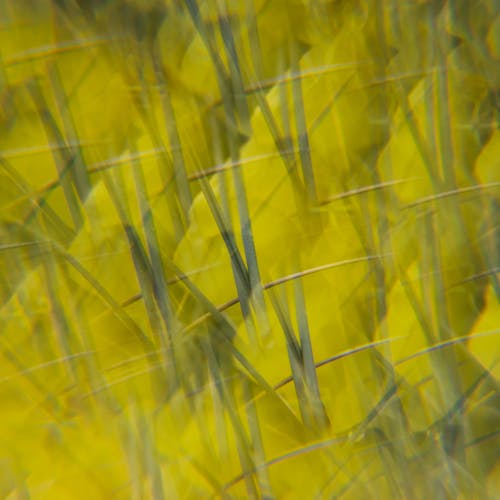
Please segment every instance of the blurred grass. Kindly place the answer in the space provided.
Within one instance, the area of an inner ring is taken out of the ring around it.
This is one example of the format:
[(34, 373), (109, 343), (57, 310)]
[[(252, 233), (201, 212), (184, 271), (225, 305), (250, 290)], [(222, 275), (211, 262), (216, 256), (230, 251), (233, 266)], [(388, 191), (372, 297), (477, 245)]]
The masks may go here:
[(497, 498), (500, 493), (500, 366), (500, 4), (495, 0), (244, 0), (3, 0), (0, 4), (0, 396), (0, 497), (5, 498)]

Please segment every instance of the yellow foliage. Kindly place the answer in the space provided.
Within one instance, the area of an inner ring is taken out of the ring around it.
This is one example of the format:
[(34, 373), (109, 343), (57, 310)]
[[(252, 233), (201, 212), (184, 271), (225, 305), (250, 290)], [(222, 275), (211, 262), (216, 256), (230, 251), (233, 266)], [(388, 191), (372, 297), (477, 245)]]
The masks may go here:
[(499, 255), (500, 159), (498, 33), (500, 14), (495, 2), (296, 0), (214, 1), (112, 0), (104, 2), (72, 0), (8, 0), (0, 5), (0, 418), (0, 497), (5, 498), (423, 498), (496, 498), (498, 488), (500, 312)]

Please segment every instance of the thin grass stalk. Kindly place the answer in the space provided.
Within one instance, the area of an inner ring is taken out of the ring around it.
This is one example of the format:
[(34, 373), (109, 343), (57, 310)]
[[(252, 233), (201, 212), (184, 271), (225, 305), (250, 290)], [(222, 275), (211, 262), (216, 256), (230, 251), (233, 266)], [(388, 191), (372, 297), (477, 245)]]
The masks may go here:
[[(410, 105), (409, 99), (404, 88), (400, 82), (396, 82), (395, 87), (398, 98), (398, 102), (401, 108), (403, 122), (408, 128), (416, 146), (418, 152), (426, 169), (427, 174), (432, 184), (434, 193), (442, 189), (442, 184), (439, 177), (435, 171), (435, 165), (433, 161), (434, 156), (432, 146), (434, 139), (427, 134), (426, 137), (431, 141), (431, 145), (425, 140), (420, 131), (413, 111)], [(425, 95), (427, 98), (431, 95), (430, 86), (427, 79), (422, 80), (426, 84)]]
[(143, 452), (143, 461), (144, 459), (143, 469), (149, 477), (150, 489), (149, 494), (153, 500), (165, 500), (165, 496), (161, 469), (158, 454), (153, 436), (151, 434), (151, 425), (145, 417), (145, 415), (137, 414), (137, 431), (141, 441), (141, 448)]
[(296, 321), (299, 334), (301, 354), (306, 390), (315, 427), (322, 429), (326, 428), (330, 422), (326, 413), (321, 397), (317, 376), (309, 327), (308, 318), (304, 294), (301, 280), (293, 280), (296, 317)]
[[(454, 351), (442, 354), (438, 350), (432, 357), (433, 368), (443, 407), (448, 408), (458, 399), (461, 392), (459, 384), (460, 380)], [(446, 340), (450, 338), (450, 330), (446, 306), (446, 299), (440, 271), (432, 277), (429, 293), (431, 293), (433, 326), (435, 338)], [(464, 423), (462, 420), (453, 419), (443, 427), (442, 442), (443, 458), (447, 467), (451, 491), (456, 493), (459, 489), (451, 455), (450, 457), (445, 450), (452, 449), (446, 438), (446, 428), (457, 430), (458, 434), (453, 438), (463, 442), (462, 436)], [(430, 269), (441, 270), (441, 264), (439, 256), (439, 244), (436, 238), (434, 226), (434, 217), (432, 213), (426, 217), (425, 224), (426, 245), (429, 250)], [(464, 458), (463, 449), (457, 450), (458, 454), (453, 457), (462, 462)]]
[(214, 354), (210, 348), (207, 351), (209, 355), (208, 359), (209, 369), (216, 384), (223, 406), (229, 417), (237, 443), (237, 449), (242, 469), (242, 473), (245, 477), (245, 483), (248, 496), (255, 499), (260, 497), (258, 492), (255, 475), (255, 467), (252, 457), (249, 452), (250, 448), (250, 444), (244, 428), (237, 411), (237, 406), (234, 395), (230, 386), (221, 380), (221, 368)]
[[(215, 443), (217, 445), (219, 453), (219, 458), (222, 459), (228, 455), (230, 450), (228, 441), (227, 426), (226, 418), (224, 412), (224, 404), (217, 384), (223, 383), (223, 379), (214, 377), (215, 373), (209, 369), (209, 374), (211, 378), (209, 385), (211, 396), (215, 421), (216, 436)], [(208, 360), (212, 355), (213, 357), (212, 348), (209, 342), (205, 341), (203, 344), (204, 352)]]
[[(59, 151), (52, 151), (53, 159), (58, 172), (60, 184), (63, 190), (66, 201), (73, 223), (75, 230), (81, 227), (83, 222), (80, 205), (75, 194), (71, 180), (70, 175), (72, 167), (75, 159), (63, 153), (64, 149)], [(38, 83), (33, 81), (28, 86), (28, 88), (41, 120), (49, 143), (65, 144), (64, 139), (46, 103), (43, 95)]]
[[(287, 133), (287, 128), (289, 121), (287, 117), (283, 116), (283, 124), (284, 130), (282, 133), (279, 127), (266, 100), (264, 87), (261, 82), (263, 70), (261, 46), (253, 0), (247, 0), (246, 6), (248, 27), (248, 39), (251, 49), (251, 57), (250, 66), (252, 74), (256, 76), (255, 95), (257, 102), (258, 108), (263, 115), (272, 137), (275, 146), (282, 159), (285, 168), (291, 180), (294, 190), (295, 203), (298, 209), (302, 208), (305, 202), (304, 197), (305, 196), (303, 184), (298, 174), (296, 161), (291, 142), (291, 133)], [(282, 86), (279, 87), (284, 89), (285, 81)], [(286, 70), (282, 66), (281, 71)], [(282, 111), (286, 108), (281, 107)], [(282, 107), (284, 102), (282, 99)]]
[[(317, 202), (316, 184), (310, 151), (310, 147), (308, 133), (308, 125), (306, 121), (302, 91), (302, 81), (295, 78), (292, 82), (292, 90), (294, 109), (294, 119), (296, 131), (297, 144), (300, 154), (300, 159), (302, 170), (302, 175), (306, 190), (309, 204), (314, 207)], [(300, 57), (298, 49), (295, 42), (290, 42), (291, 62), (291, 69), (292, 73), (300, 73)]]
[(72, 346), (75, 342), (74, 333), (71, 328), (63, 306), (59, 298), (57, 291), (57, 285), (59, 281), (54, 263), (51, 258), (44, 261), (44, 273), (47, 279), (47, 294), (51, 309), (52, 323), (58, 346), (63, 357), (67, 360), (64, 364), (69, 377), (74, 383), (78, 378), (78, 373), (72, 357), (73, 353)]
[(311, 407), (307, 391), (308, 389), (304, 374), (303, 357), (302, 349), (293, 327), (290, 316), (286, 295), (284, 290), (279, 290), (276, 292), (271, 293), (271, 301), (282, 330), (285, 336), (288, 356), (291, 371), (295, 390), (302, 420), (305, 426), (310, 429), (314, 429), (315, 425), (314, 416), (311, 411)]
[(167, 132), (173, 161), (174, 181), (176, 192), (176, 198), (180, 204), (184, 227), (187, 227), (189, 220), (189, 212), (192, 202), (192, 197), (189, 185), (181, 142), (178, 131), (176, 115), (172, 101), (168, 83), (161, 69), (158, 54), (153, 55), (155, 71), (161, 102), (165, 125)]
[(232, 267), (233, 274), (240, 302), (242, 313), (245, 318), (249, 316), (250, 312), (250, 297), (251, 289), (250, 280), (247, 267), (238, 248), (234, 234), (228, 222), (224, 217), (210, 185), (204, 178), (200, 182), (201, 188), (211, 212), (214, 218), (229, 255)]
[[(250, 300), (254, 303), (254, 309), (264, 329), (266, 329), (267, 319), (260, 274), (254, 241), (243, 174), (239, 169), (233, 169), (232, 174), (237, 202), (241, 234), (248, 272)], [(225, 110), (227, 114), (234, 114), (234, 123), (239, 123), (240, 128), (244, 131), (250, 128), (250, 119), (248, 105), (244, 91), (243, 83), (237, 51), (227, 12), (223, 1), (218, 1), (220, 12), (219, 23), (221, 34), (223, 39), (231, 76), (232, 90), (235, 100), (235, 108)], [(229, 139), (229, 147), (231, 160), (234, 164), (240, 161), (238, 145), (233, 134)], [(249, 334), (251, 338), (258, 342), (258, 336), (257, 332)], [(249, 324), (248, 328), (252, 330), (254, 325)]]
[(55, 65), (48, 63), (47, 70), (51, 84), (56, 105), (64, 127), (64, 131), (68, 146), (74, 159), (70, 163), (72, 167), (70, 175), (78, 195), (79, 201), (83, 204), (91, 189), (90, 177), (79, 145), (78, 136), (74, 124), (74, 120), (68, 107), (68, 98), (65, 94), (59, 71)]
[[(160, 195), (166, 198), (170, 218), (173, 228), (175, 242), (180, 242), (185, 233), (187, 220), (180, 205), (177, 201), (177, 193), (175, 179), (174, 153), (168, 150), (163, 141), (159, 132), (160, 128), (154, 116), (155, 99), (150, 87), (145, 82), (141, 82), (141, 95), (136, 97), (135, 102), (148, 134), (151, 138), (154, 145), (152, 152), (157, 158), (157, 169), (162, 183)], [(97, 165), (90, 169), (91, 172), (100, 171), (102, 166), (103, 169), (113, 166), (106, 163), (102, 165)], [(130, 160), (140, 159), (141, 152), (136, 155), (131, 155)], [(162, 90), (160, 86), (160, 100), (162, 101)], [(182, 184), (182, 172), (177, 172), (181, 179)], [(119, 159), (115, 165), (119, 166), (121, 163)]]
[(134, 179), (136, 187), (136, 192), (141, 212), (141, 218), (146, 238), (146, 243), (149, 255), (151, 283), (152, 288), (150, 291), (153, 296), (161, 316), (163, 325), (158, 325), (157, 333), (162, 347), (162, 351), (166, 353), (166, 366), (172, 366), (171, 379), (172, 377), (171, 387), (175, 387), (179, 371), (176, 349), (176, 342), (175, 338), (176, 324), (169, 294), (168, 287), (165, 277), (165, 271), (161, 257), (160, 244), (158, 238), (151, 207), (147, 198), (144, 173), (138, 159), (133, 165)]
[(261, 429), (259, 417), (254, 397), (254, 391), (253, 387), (248, 380), (243, 380), (243, 394), (246, 401), (248, 401), (246, 408), (247, 421), (249, 430), (250, 438), (253, 445), (254, 453), (254, 463), (256, 463), (256, 473), (260, 496), (265, 499), (270, 499), (274, 498), (272, 491), (267, 467), (261, 467), (260, 465), (265, 463), (265, 454), (264, 445), (261, 433)]
[(230, 112), (234, 105), (233, 100), (234, 96), (230, 87), (230, 80), (225, 67), (218, 53), (215, 41), (213, 27), (203, 21), (199, 8), (197, 0), (185, 0), (185, 3), (193, 22), (194, 26), (202, 39), (211, 59), (215, 72), (224, 110), (227, 130), (225, 131), (230, 135), (237, 134), (238, 128), (237, 124), (234, 120), (236, 113)]
[(120, 201), (125, 198), (123, 189), (116, 185), (113, 178), (106, 176), (104, 181), (112, 200), (116, 207), (129, 245), (130, 251), (136, 274), (141, 290), (141, 296), (144, 301), (145, 305), (153, 332), (158, 335), (160, 331), (160, 326), (159, 319), (154, 300), (154, 290), (151, 265), (140, 237), (132, 222), (129, 208), (127, 203)]

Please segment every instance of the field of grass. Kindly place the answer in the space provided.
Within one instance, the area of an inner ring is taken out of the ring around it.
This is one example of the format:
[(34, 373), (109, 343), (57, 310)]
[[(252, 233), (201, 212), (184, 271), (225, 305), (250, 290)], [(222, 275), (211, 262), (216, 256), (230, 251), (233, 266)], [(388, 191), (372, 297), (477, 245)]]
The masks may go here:
[(495, 499), (500, 497), (500, 23), (500, 2), (496, 0), (0, 0), (0, 499), (329, 499)]

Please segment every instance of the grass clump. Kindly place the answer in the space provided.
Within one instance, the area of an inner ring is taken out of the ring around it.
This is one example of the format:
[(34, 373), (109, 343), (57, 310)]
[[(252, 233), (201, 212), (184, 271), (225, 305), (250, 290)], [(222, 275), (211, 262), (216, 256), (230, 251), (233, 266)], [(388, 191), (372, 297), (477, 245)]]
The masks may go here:
[(6, 0), (0, 4), (0, 399), (2, 403), (0, 495), (7, 498), (496, 498), (499, 491), (499, 409), (500, 255), (499, 6), (495, 1), (257, 0), (240, 1), (158, 0)]

